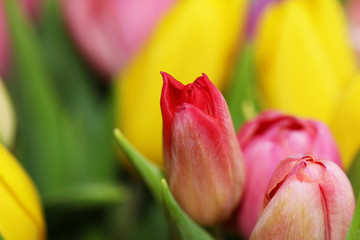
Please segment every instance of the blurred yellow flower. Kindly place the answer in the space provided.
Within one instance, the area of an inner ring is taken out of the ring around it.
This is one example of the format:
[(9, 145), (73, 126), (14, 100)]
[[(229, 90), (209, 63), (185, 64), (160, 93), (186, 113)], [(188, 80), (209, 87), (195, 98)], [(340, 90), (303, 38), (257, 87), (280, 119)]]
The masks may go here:
[(8, 95), (5, 87), (1, 79), (0, 80), (0, 132), (0, 142), (2, 142), (7, 146), (11, 146), (13, 142), (15, 133), (15, 116), (10, 99)]
[(42, 207), (35, 187), (27, 174), (13, 156), (0, 144), (0, 234), (5, 240), (31, 239), (36, 240), (45, 239), (45, 226), (43, 218)]
[(118, 78), (118, 124), (126, 137), (147, 157), (157, 164), (162, 164), (162, 124), (160, 108), (160, 99), (162, 83), (160, 71), (168, 72), (185, 84), (190, 82), (203, 72), (207, 74), (217, 87), (222, 88), (227, 75), (232, 58), (236, 52), (236, 48), (240, 43), (240, 34), (244, 23), (246, 0), (183, 0), (177, 2), (159, 25), (151, 39), (137, 58)]
[(339, 145), (340, 151), (342, 156), (345, 169), (349, 169), (353, 160), (360, 149), (360, 74), (358, 74), (354, 80), (350, 83), (343, 96), (336, 111), (334, 119), (332, 123), (332, 129), (335, 137)]
[(255, 46), (255, 61), (259, 82), (259, 86), (262, 94), (265, 107), (279, 109), (292, 114), (315, 118), (330, 123), (338, 100), (343, 89), (355, 73), (356, 67), (356, 62), (349, 43), (344, 13), (339, 1), (335, 0), (287, 0), (283, 1), (276, 1), (268, 7), (260, 20), (254, 42)]

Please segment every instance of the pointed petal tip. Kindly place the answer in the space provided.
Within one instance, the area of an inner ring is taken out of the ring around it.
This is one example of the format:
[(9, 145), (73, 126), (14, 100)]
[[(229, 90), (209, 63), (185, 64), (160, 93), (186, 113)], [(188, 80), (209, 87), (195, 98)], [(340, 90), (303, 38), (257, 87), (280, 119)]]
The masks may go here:
[(167, 73), (162, 71), (160, 71), (160, 73), (162, 76), (164, 84), (168, 82), (168, 77), (171, 76)]

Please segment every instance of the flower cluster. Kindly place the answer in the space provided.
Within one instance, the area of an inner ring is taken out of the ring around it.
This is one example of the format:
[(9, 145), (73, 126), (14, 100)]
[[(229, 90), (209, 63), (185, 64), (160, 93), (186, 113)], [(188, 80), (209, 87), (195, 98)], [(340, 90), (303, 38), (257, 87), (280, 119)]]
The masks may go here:
[(0, 240), (85, 239), (160, 240), (299, 239), (360, 239), (360, 200), (354, 205), (360, 189), (360, 0), (68, 0), (0, 0)]
[(194, 82), (185, 86), (166, 73), (162, 73), (164, 82), (161, 98), (161, 106), (163, 118), (164, 149), (166, 174), (174, 197), (185, 211), (198, 223), (209, 226), (221, 223), (235, 213), (238, 230), (246, 237), (253, 239), (312, 239), (345, 239), (355, 207), (355, 200), (351, 184), (343, 171), (339, 153), (335, 141), (326, 125), (318, 121), (302, 119), (272, 111), (264, 112), (241, 128), (237, 140), (227, 104), (221, 94), (204, 74)]

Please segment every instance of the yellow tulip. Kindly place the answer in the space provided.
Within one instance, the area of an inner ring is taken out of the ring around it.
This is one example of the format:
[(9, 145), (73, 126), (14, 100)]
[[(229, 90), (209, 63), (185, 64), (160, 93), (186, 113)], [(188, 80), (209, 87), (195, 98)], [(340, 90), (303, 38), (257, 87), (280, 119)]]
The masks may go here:
[(358, 74), (354, 80), (354, 81), (350, 83), (343, 96), (336, 111), (334, 119), (332, 123), (332, 129), (335, 137), (339, 145), (340, 151), (342, 156), (345, 169), (349, 169), (353, 160), (360, 149), (360, 83), (360, 74)]
[(155, 163), (162, 164), (162, 122), (160, 108), (160, 99), (162, 83), (160, 71), (166, 71), (185, 84), (190, 82), (203, 72), (209, 76), (220, 89), (224, 86), (230, 63), (235, 52), (236, 47), (239, 43), (240, 33), (243, 26), (245, 12), (246, 0), (183, 0), (177, 2), (158, 26), (151, 39), (143, 50), (132, 63), (118, 78), (118, 124), (126, 137), (146, 156)]
[(45, 226), (43, 218), (42, 208), (35, 187), (27, 174), (13, 156), (0, 144), (0, 235), (7, 240), (20, 240), (24, 239), (35, 240), (45, 239)]
[(347, 29), (343, 10), (338, 0), (286, 0), (277, 1), (266, 9), (260, 20), (254, 41), (255, 49), (255, 62), (257, 69), (260, 90), (262, 94), (265, 107), (278, 109), (292, 114), (319, 119), (329, 124), (333, 115), (340, 94), (355, 72), (356, 68), (356, 62), (347, 37)]
[(10, 146), (13, 142), (15, 131), (15, 116), (10, 99), (8, 95), (5, 87), (1, 79), (0, 80), (0, 132), (0, 141), (4, 143), (6, 146)]

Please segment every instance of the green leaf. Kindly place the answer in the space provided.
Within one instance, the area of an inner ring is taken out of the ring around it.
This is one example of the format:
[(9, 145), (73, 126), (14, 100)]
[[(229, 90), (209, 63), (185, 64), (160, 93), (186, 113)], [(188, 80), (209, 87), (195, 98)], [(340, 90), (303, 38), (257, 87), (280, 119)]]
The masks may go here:
[(115, 137), (120, 148), (125, 155), (131, 163), (140, 174), (158, 202), (161, 203), (161, 186), (160, 182), (163, 177), (162, 171), (148, 160), (133, 147), (124, 136), (119, 129), (115, 129), (114, 132)]
[[(40, 192), (46, 207), (79, 205), (90, 206), (106, 205), (117, 202), (123, 198), (121, 188), (115, 184), (116, 171), (115, 150), (113, 143), (112, 133), (114, 122), (114, 95), (109, 83), (101, 89), (95, 84), (100, 84), (86, 66), (82, 64), (68, 36), (63, 20), (59, 1), (48, 0), (43, 2), (44, 18), (39, 24), (41, 29), (33, 29), (17, 1), (6, 0), (5, 4), (14, 55), (14, 68), (13, 79), (9, 82), (18, 119), (18, 139), (16, 153), (18, 158), (33, 178)], [(95, 195), (91, 194), (90, 190), (94, 190)], [(102, 185), (103, 191), (98, 189)]]
[(5, 240), (3, 236), (0, 234), (0, 240)]
[(175, 200), (172, 195), (168, 187), (168, 185), (165, 179), (161, 179), (162, 189), (162, 193), (164, 204), (170, 223), (170, 235), (171, 233), (170, 239), (183, 240), (213, 240), (214, 238), (201, 227), (192, 220), (184, 212)]
[(352, 185), (354, 192), (355, 196), (359, 197), (358, 196), (360, 193), (360, 151), (359, 151), (356, 156), (352, 163), (351, 167), (347, 173), (349, 179)]
[(259, 105), (257, 97), (255, 78), (255, 73), (254, 56), (253, 45), (251, 42), (247, 42), (244, 46), (240, 57), (237, 65), (235, 74), (233, 78), (226, 96), (227, 103), (234, 123), (235, 129), (238, 129), (245, 121), (250, 119), (256, 115), (259, 110)]
[[(59, 105), (55, 97), (54, 90), (51, 85), (51, 78), (47, 70), (46, 63), (44, 60), (39, 42), (35, 32), (19, 5), (20, 1), (5, 0), (5, 10), (7, 17), (11, 39), (13, 53), (14, 65), (16, 79), (10, 83), (15, 107), (16, 108), (19, 125), (18, 131), (20, 140), (17, 146), (17, 153), (20, 160), (31, 174), (41, 192), (51, 189), (60, 183), (62, 177), (59, 173), (61, 168), (60, 163), (62, 159), (62, 151), (57, 147), (57, 143), (53, 139), (59, 138), (58, 119), (61, 114), (59, 110)], [(58, 171), (51, 171), (54, 167)]]
[(91, 184), (75, 185), (62, 189), (58, 189), (52, 193), (52, 192), (47, 193), (46, 198), (48, 199), (47, 206), (48, 209), (55, 209), (60, 207), (64, 208), (75, 209), (83, 209), (114, 204), (115, 203), (124, 202), (128, 200), (129, 196), (129, 191), (126, 187), (117, 185), (112, 185), (108, 183), (106, 184)]
[(351, 224), (346, 237), (346, 240), (356, 240), (360, 239), (360, 199), (358, 196), (358, 199), (354, 214), (352, 220)]

